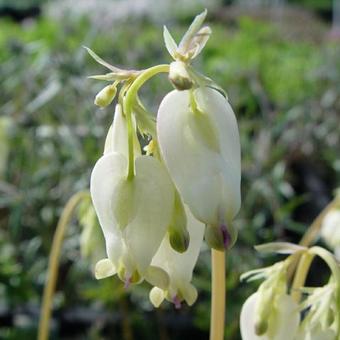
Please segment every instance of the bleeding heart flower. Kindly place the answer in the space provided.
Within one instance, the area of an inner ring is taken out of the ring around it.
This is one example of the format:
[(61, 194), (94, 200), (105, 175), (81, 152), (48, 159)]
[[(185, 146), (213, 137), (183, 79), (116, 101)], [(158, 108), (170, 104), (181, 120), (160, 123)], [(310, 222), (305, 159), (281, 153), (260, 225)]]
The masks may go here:
[(179, 91), (175, 90), (166, 95), (159, 107), (157, 122), (158, 139), (162, 155), (169, 172), (185, 204), (187, 204), (195, 217), (202, 222), (207, 225), (206, 240), (211, 247), (221, 250), (232, 246), (236, 239), (237, 232), (232, 225), (232, 221), (239, 210), (241, 202), (240, 187), (241, 173), (240, 150), (240, 143), (237, 122), (233, 110), (225, 97), (215, 90), (207, 87), (202, 87), (194, 90)]

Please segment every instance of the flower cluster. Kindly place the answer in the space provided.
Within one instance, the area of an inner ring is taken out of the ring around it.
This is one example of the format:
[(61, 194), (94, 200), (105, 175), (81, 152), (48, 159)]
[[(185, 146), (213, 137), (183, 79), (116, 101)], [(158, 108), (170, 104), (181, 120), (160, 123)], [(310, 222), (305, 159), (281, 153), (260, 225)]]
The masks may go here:
[[(98, 280), (116, 274), (127, 286), (147, 280), (153, 287), (150, 292), (150, 300), (157, 308), (165, 298), (179, 308), (183, 300), (190, 306), (197, 299), (197, 291), (191, 283), (193, 270), (197, 260), (204, 237), (209, 247), (222, 251), (231, 247), (238, 236), (232, 222), (240, 208), (240, 146), (237, 122), (233, 111), (224, 93), (213, 81), (194, 70), (190, 63), (203, 49), (211, 32), (210, 27), (201, 27), (206, 15), (206, 11), (197, 16), (177, 47), (168, 30), (164, 28), (165, 44), (174, 61), (169, 65), (159, 65), (143, 70), (123, 70), (106, 62), (89, 49), (90, 55), (99, 63), (109, 69), (110, 73), (90, 77), (110, 82), (96, 95), (95, 104), (105, 108), (118, 96), (112, 125), (108, 130), (103, 154), (95, 165), (92, 172), (90, 189), (93, 204), (104, 235), (107, 256), (96, 263), (95, 275)], [(160, 104), (156, 119), (144, 106), (138, 95), (139, 88), (149, 79), (160, 72), (166, 72), (175, 89), (166, 95)], [(145, 148), (141, 147), (141, 139), (148, 142)]]
[[(340, 267), (331, 253), (320, 247), (306, 248), (286, 243), (278, 243), (259, 246), (258, 250), (266, 252), (273, 251), (291, 255), (285, 260), (277, 263), (272, 266), (251, 271), (243, 275), (242, 279), (252, 280), (261, 278), (265, 281), (259, 286), (258, 291), (250, 296), (243, 305), (240, 318), (242, 340), (337, 340), (340, 336)], [(314, 288), (304, 287), (304, 282), (308, 272), (310, 264), (316, 255), (324, 260), (331, 270), (331, 276), (327, 284), (321, 287)], [(298, 264), (292, 285), (289, 284), (289, 274), (297, 262)], [(301, 294), (306, 295), (305, 299), (301, 302)]]

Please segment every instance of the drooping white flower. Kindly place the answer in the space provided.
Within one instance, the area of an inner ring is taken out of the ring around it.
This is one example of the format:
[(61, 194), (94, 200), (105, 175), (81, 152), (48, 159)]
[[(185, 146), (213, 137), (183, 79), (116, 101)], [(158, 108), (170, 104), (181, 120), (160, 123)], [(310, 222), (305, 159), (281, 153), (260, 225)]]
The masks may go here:
[(323, 239), (330, 248), (333, 249), (335, 254), (338, 259), (340, 259), (340, 209), (333, 209), (327, 213), (323, 220), (321, 230), (320, 232)]
[(152, 284), (162, 287), (166, 287), (168, 283), (168, 278), (165, 272), (159, 268), (150, 267), (151, 261), (163, 239), (171, 217), (174, 196), (172, 184), (166, 172), (158, 160), (153, 157), (137, 155), (135, 159), (135, 176), (131, 179), (127, 179), (128, 168), (127, 139), (126, 124), (119, 105), (117, 105), (113, 125), (109, 132), (105, 145), (104, 155), (98, 160), (92, 172), (91, 179), (91, 194), (93, 202), (106, 242), (107, 259), (100, 260), (96, 266), (96, 278), (102, 278), (116, 274), (127, 284), (140, 282), (144, 277)]
[(203, 239), (204, 231), (204, 225), (200, 222), (190, 213), (189, 209), (186, 209), (187, 217), (187, 226), (190, 236), (190, 241), (188, 249), (182, 253), (177, 252), (170, 246), (169, 235), (166, 236), (152, 261), (152, 265), (159, 267), (166, 271), (170, 278), (169, 285), (166, 289), (155, 287), (150, 291), (150, 300), (155, 307), (159, 307), (163, 300), (166, 299), (175, 304), (176, 308), (179, 308), (183, 299), (188, 305), (192, 305), (196, 301), (197, 295), (197, 290), (191, 283), (193, 271), (198, 257)]
[(242, 275), (241, 279), (251, 280), (265, 278), (265, 279), (259, 287), (257, 292), (252, 295), (247, 299), (242, 308), (240, 318), (240, 327), (243, 340), (295, 340), (295, 338), (300, 320), (300, 312), (299, 307), (292, 297), (287, 294), (287, 261), (276, 262), (273, 266), (253, 270)]
[[(272, 305), (266, 307), (270, 309), (266, 323), (266, 331), (264, 332), (260, 329), (261, 325), (256, 325), (256, 321), (258, 305), (262, 303), (260, 293), (256, 292), (249, 297), (244, 304), (241, 311), (240, 324), (241, 335), (243, 340), (295, 340), (300, 318), (298, 310), (298, 306), (288, 294), (282, 294), (275, 297), (271, 303)], [(258, 333), (262, 333), (261, 335), (256, 335), (256, 328)]]
[(184, 201), (189, 207), (194, 216), (203, 223), (207, 224), (206, 239), (211, 246), (217, 249), (223, 249), (232, 245), (236, 238), (236, 232), (231, 224), (240, 207), (241, 202), (240, 189), (241, 167), (240, 160), (240, 144), (237, 123), (234, 113), (226, 98), (214, 89), (202, 87), (194, 90), (179, 91), (175, 90), (166, 95), (161, 104), (158, 111), (157, 125), (158, 139), (164, 161), (173, 180)]
[(329, 283), (322, 287), (314, 288), (310, 288), (311, 292), (307, 298), (302, 304), (301, 308), (305, 310), (305, 317), (299, 328), (299, 332), (296, 339), (309, 340), (337, 340), (340, 332), (340, 320), (339, 299), (338, 284), (331, 279)]

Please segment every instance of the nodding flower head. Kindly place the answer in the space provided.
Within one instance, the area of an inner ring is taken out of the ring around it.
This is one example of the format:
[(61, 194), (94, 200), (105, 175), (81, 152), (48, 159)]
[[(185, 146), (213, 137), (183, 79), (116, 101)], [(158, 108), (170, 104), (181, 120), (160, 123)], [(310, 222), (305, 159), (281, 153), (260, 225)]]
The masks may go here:
[(287, 293), (287, 282), (286, 267), (284, 262), (280, 262), (271, 267), (257, 270), (252, 272), (259, 277), (266, 277), (265, 281), (261, 284), (257, 292), (253, 294), (247, 299), (242, 308), (240, 318), (240, 327), (243, 340), (295, 340), (296, 335), (300, 319), (299, 309), (297, 304)]
[(221, 250), (231, 247), (235, 241), (237, 233), (233, 226), (232, 221), (239, 209), (241, 204), (240, 187), (241, 170), (240, 157), (240, 143), (237, 122), (233, 111), (226, 98), (214, 89), (203, 87), (194, 90), (180, 91), (174, 90), (164, 98), (159, 108), (157, 122), (158, 139), (162, 156), (170, 174), (179, 192), (195, 217), (208, 226), (206, 234), (206, 240), (211, 247)]
[(157, 159), (153, 157), (136, 154), (135, 163), (135, 176), (131, 179), (127, 178), (128, 169), (127, 140), (127, 134), (125, 120), (119, 105), (117, 105), (113, 124), (109, 131), (105, 146), (105, 153), (97, 162), (92, 172), (91, 179), (91, 194), (93, 203), (102, 228), (106, 243), (107, 258), (98, 262), (96, 268), (96, 278), (101, 278), (116, 274), (125, 282), (127, 286), (131, 283), (139, 283), (143, 278), (162, 288), (167, 285), (167, 275), (162, 269), (150, 266), (153, 257), (160, 245), (170, 222), (174, 198), (173, 187), (166, 171)]

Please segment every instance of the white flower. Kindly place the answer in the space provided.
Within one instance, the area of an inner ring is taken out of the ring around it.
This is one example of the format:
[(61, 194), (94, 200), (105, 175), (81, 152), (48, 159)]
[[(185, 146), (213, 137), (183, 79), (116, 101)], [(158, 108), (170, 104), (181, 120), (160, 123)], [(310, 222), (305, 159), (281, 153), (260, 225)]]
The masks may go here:
[(204, 225), (194, 218), (188, 209), (186, 209), (187, 217), (187, 226), (190, 236), (190, 241), (188, 249), (182, 253), (178, 253), (171, 247), (168, 235), (164, 238), (160, 247), (152, 261), (152, 265), (162, 268), (168, 273), (170, 280), (169, 286), (165, 289), (162, 289), (155, 287), (150, 291), (150, 299), (154, 306), (158, 308), (164, 299), (174, 303), (177, 309), (180, 307), (182, 301), (185, 300), (188, 305), (192, 305), (196, 301), (197, 295), (197, 290), (191, 283), (193, 271), (198, 257), (203, 239), (204, 229)]
[[(258, 305), (262, 303), (260, 293), (258, 292), (251, 295), (244, 304), (241, 311), (240, 322), (241, 335), (243, 340), (294, 340), (296, 335), (300, 319), (297, 305), (289, 295), (283, 294), (279, 295), (272, 301), (270, 306), (265, 306), (270, 310), (266, 323), (266, 330), (263, 334), (259, 328), (259, 325), (256, 326), (256, 322)], [(260, 336), (256, 334), (256, 327), (259, 333), (262, 333)]]
[(337, 284), (331, 280), (329, 283), (319, 288), (310, 288), (311, 292), (307, 299), (303, 302), (302, 307), (306, 311), (306, 315), (299, 328), (297, 339), (308, 340), (336, 340), (337, 338), (336, 334), (339, 332), (340, 326), (340, 312), (338, 306), (339, 297), (338, 293), (339, 289)]
[(300, 333), (296, 338), (296, 340), (336, 340), (336, 335), (334, 331), (335, 330), (330, 329), (324, 330), (318, 329), (314, 329), (316, 330), (310, 330), (305, 333), (306, 334)]
[(321, 236), (328, 246), (333, 249), (337, 258), (340, 259), (340, 210), (338, 209), (334, 209), (329, 212), (326, 215), (323, 220), (321, 229), (320, 234), (321, 232)]
[(189, 207), (194, 216), (202, 222), (208, 225), (206, 240), (213, 248), (220, 249), (228, 248), (235, 242), (236, 232), (231, 224), (240, 207), (241, 202), (240, 189), (241, 170), (240, 157), (240, 144), (237, 123), (234, 113), (226, 98), (211, 88), (204, 87), (193, 90), (180, 91), (175, 90), (166, 95), (159, 108), (157, 127), (159, 144), (164, 161), (173, 180), (184, 201)]
[(151, 260), (159, 247), (170, 222), (174, 198), (173, 187), (168, 175), (160, 163), (154, 157), (137, 155), (135, 162), (135, 175), (133, 179), (127, 179), (128, 167), (126, 124), (119, 105), (117, 105), (113, 125), (109, 132), (105, 145), (104, 155), (97, 161), (91, 176), (91, 194), (93, 202), (106, 242), (107, 259), (100, 260), (96, 266), (96, 278), (102, 278), (116, 274), (127, 284), (140, 282), (144, 278), (154, 285), (161, 287), (166, 287), (168, 283), (168, 278), (165, 272), (159, 268), (150, 267)]

